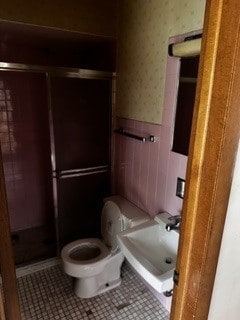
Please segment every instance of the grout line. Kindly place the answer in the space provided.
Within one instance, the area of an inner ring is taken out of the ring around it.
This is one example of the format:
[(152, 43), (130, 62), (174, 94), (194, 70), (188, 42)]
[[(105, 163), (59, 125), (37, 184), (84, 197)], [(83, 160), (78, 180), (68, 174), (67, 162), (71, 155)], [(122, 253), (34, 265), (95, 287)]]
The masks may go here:
[(21, 310), (22, 320), (29, 320), (37, 319), (41, 320), (52, 320), (56, 319), (61, 320), (96, 319), (109, 320), (113, 319), (124, 320), (128, 319), (137, 320), (141, 319), (152, 320), (158, 319), (161, 320), (168, 320), (169, 314), (162, 304), (137, 276), (127, 264), (124, 264), (122, 268), (122, 284), (116, 288), (109, 291), (88, 299), (81, 299), (74, 294), (71, 278), (63, 273), (59, 266), (33, 274), (29, 277), (19, 279), (19, 287)]

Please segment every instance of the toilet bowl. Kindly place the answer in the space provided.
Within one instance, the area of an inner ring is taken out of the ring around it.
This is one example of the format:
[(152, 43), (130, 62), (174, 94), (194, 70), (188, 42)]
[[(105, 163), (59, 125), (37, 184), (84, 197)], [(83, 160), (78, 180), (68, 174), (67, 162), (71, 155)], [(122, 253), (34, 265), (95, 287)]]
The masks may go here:
[(64, 269), (66, 273), (74, 277), (85, 277), (94, 276), (99, 273), (100, 269), (104, 267), (106, 261), (107, 262), (110, 255), (110, 250), (106, 247), (102, 241), (96, 238), (90, 238), (86, 239), (83, 239), (72, 242), (64, 247), (62, 251), (62, 258), (65, 265)]
[(119, 196), (113, 196), (105, 199), (101, 217), (101, 231), (103, 239), (91, 238), (76, 240), (66, 245), (62, 250), (61, 255), (63, 266), (65, 273), (75, 278), (74, 281), (74, 291), (76, 295), (82, 298), (89, 298), (117, 287), (121, 282), (120, 272), (122, 263), (124, 259), (123, 254), (119, 248), (117, 240), (117, 233), (145, 222), (149, 220), (149, 216), (130, 202)]

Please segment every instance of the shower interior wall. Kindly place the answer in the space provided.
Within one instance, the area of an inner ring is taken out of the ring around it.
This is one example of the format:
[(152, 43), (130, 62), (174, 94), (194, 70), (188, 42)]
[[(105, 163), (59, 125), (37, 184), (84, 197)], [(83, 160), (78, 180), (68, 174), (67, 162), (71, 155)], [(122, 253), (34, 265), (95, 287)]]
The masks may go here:
[(44, 74), (9, 71), (11, 72), (0, 71), (1, 101), (1, 144), (3, 157), (4, 169), (10, 216), (11, 229), (14, 231), (42, 225), (50, 218), (53, 209), (51, 197), (51, 171), (49, 134), (48, 121), (48, 113), (46, 83)]

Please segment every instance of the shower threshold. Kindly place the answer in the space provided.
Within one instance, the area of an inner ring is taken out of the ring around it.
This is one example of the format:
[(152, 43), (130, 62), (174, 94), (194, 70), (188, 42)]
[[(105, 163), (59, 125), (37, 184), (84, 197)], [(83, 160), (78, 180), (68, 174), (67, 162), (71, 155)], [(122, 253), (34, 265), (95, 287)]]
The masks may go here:
[(55, 234), (53, 230), (50, 230), (49, 226), (43, 225), (45, 226), (40, 226), (12, 232), (12, 241), (14, 256), (15, 266), (23, 266), (31, 263), (40, 261), (54, 257), (57, 255)]

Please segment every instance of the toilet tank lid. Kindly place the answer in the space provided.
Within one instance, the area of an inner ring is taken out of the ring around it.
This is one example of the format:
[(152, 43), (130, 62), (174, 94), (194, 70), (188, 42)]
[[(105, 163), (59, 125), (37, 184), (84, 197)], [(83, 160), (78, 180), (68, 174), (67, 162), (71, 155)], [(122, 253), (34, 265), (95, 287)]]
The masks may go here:
[(108, 202), (106, 201), (111, 201), (115, 203), (119, 208), (121, 212), (122, 215), (130, 222), (139, 220), (144, 222), (150, 219), (149, 215), (145, 212), (129, 201), (121, 196), (117, 195), (115, 195), (104, 199), (104, 203)]

